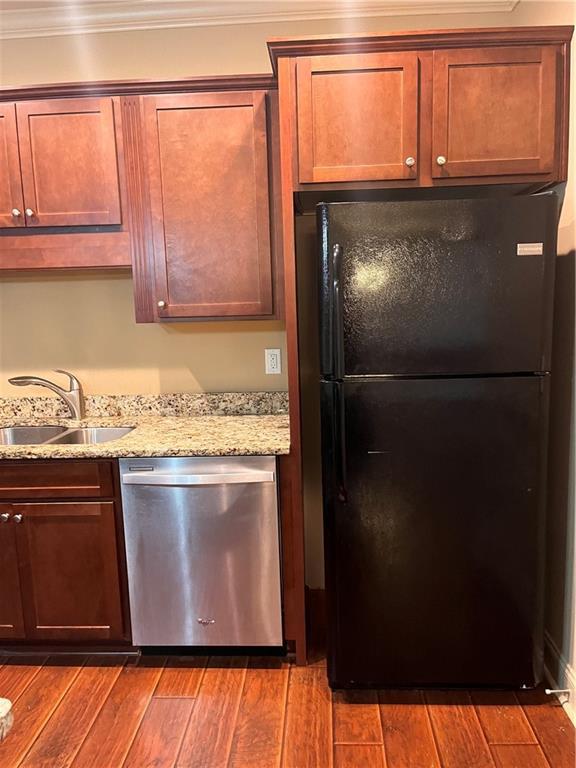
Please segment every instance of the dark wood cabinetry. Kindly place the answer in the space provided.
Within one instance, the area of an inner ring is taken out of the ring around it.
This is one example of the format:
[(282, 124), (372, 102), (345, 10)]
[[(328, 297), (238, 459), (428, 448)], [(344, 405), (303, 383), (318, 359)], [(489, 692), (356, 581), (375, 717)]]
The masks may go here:
[(545, 183), (567, 179), (567, 100), (570, 27), (530, 28), (410, 33), (336, 38), (274, 41), (269, 44), (273, 63), (287, 74), (279, 79), (279, 91), (287, 112), (284, 127), (290, 119), (291, 143), (286, 152), (291, 158), (291, 184), (296, 191), (317, 188), (397, 187), (495, 183)]
[(114, 491), (112, 462), (73, 461), (31, 462), (3, 462), (0, 466), (0, 578), (2, 585), (0, 596), (0, 638), (50, 642), (55, 641), (121, 641), (125, 639), (125, 624), (123, 616), (122, 558), (117, 546), (118, 500)]
[(122, 638), (122, 615), (119, 584), (114, 502), (70, 502), (52, 502), (12, 505), (13, 520), (20, 514), (22, 520), (17, 526), (17, 539), (26, 623), (26, 634), (29, 639), (48, 640), (117, 640)]
[(0, 503), (0, 639), (21, 639), (25, 635), (22, 602), (22, 596), (19, 573), (16, 540), (16, 527), (11, 524), (12, 512), (10, 505)]
[(24, 225), (24, 207), (18, 146), (15, 105), (11, 103), (0, 103), (0, 227), (19, 227)]
[(369, 180), (416, 180), (418, 140), (418, 58), (414, 52), (402, 53), (383, 53), (356, 55), (303, 57), (297, 60), (297, 75), (298, 169), (300, 182), (339, 182)]
[(154, 289), (158, 318), (175, 318), (239, 316), (264, 316), (272, 314), (272, 276), (265, 92), (252, 92), (144, 97), (144, 113), (155, 271)]
[(434, 179), (472, 177), (541, 174), (548, 177), (557, 175), (559, 114), (557, 77), (558, 48), (554, 46), (528, 46), (520, 47), (459, 49), (433, 52), (432, 175)]
[(113, 105), (111, 98), (81, 98), (20, 102), (16, 106), (26, 225), (35, 227), (108, 225), (121, 224), (119, 180)]
[(113, 106), (111, 98), (82, 98), (32, 101), (3, 105), (1, 109), (0, 148), (0, 167), (2, 174), (0, 205), (2, 226), (53, 227), (121, 224), (120, 195)]

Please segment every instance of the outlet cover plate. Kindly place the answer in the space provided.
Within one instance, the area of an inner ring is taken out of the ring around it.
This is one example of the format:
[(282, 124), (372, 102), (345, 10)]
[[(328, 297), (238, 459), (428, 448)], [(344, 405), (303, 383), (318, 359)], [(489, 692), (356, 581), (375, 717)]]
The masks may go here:
[(281, 350), (278, 348), (269, 348), (265, 350), (265, 373), (270, 375), (281, 374), (282, 370), (281, 359)]

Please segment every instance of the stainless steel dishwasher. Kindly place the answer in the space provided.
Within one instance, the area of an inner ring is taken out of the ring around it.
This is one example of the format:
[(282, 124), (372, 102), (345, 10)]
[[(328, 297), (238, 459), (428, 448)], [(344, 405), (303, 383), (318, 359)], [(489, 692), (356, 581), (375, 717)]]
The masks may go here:
[(282, 628), (279, 531), (275, 457), (267, 456), (250, 457), (121, 459), (120, 466), (133, 644), (143, 646), (281, 646), (283, 641)]

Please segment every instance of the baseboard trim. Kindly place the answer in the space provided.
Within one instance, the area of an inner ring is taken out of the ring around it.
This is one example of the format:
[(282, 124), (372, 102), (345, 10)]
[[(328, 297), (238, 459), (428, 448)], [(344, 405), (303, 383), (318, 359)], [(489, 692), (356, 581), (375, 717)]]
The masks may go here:
[(545, 667), (545, 675), (551, 687), (557, 689), (567, 689), (571, 692), (568, 700), (562, 705), (569, 717), (576, 726), (576, 669), (570, 665), (564, 657), (553, 639), (548, 632), (545, 632), (545, 638), (546, 656), (554, 660), (559, 671), (557, 680), (551, 672), (546, 664)]

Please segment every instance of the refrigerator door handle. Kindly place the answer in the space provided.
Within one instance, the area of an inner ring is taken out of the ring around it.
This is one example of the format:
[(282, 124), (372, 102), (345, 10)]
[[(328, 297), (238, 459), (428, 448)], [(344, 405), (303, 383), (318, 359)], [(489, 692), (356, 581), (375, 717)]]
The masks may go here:
[(332, 365), (335, 379), (340, 380), (344, 374), (343, 324), (342, 303), (341, 274), (341, 269), (343, 253), (343, 247), (339, 244), (334, 244), (332, 251), (332, 328), (331, 336), (332, 346)]
[(337, 497), (341, 503), (347, 503), (346, 479), (345, 422), (344, 399), (341, 385), (336, 392), (336, 406), (334, 416), (334, 450)]

